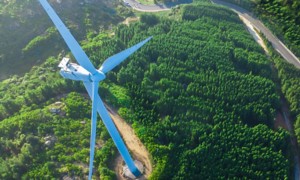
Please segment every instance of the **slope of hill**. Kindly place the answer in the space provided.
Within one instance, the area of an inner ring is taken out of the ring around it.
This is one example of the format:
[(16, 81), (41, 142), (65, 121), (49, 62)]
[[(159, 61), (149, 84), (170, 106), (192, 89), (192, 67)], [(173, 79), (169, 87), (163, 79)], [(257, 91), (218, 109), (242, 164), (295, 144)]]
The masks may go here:
[(237, 178), (241, 177), (253, 179), (266, 178), (289, 178), (288, 147), (288, 134), (285, 130), (272, 131), (275, 112), (279, 105), (279, 99), (272, 78), (270, 63), (262, 50), (247, 32), (238, 17), (231, 11), (208, 4), (199, 4), (198, 6), (188, 5), (182, 9), (182, 20), (178, 22), (149, 16), (140, 23), (128, 27), (120, 27), (115, 34), (125, 42), (130, 42), (130, 39), (141, 39), (140, 34), (154, 35), (153, 41), (145, 48), (135, 55), (126, 68), (122, 68), (116, 75), (117, 82), (127, 87), (132, 97), (131, 109), (132, 115), (127, 119), (132, 119), (138, 134), (146, 144), (156, 163), (152, 177), (154, 179), (206, 179)]
[[(299, 1), (294, 0), (288, 1), (281, 1), (243, 0), (223, 0), (225, 1), (239, 5), (252, 10), (274, 31), (280, 39), (282, 39), (293, 51), (299, 58), (300, 52), (299, 53), (300, 45), (300, 33), (299, 29), (300, 25), (300, 5)], [(272, 52), (272, 58), (275, 65), (278, 71), (279, 78), (281, 82), (281, 90), (289, 105), (289, 109), (291, 113), (291, 120), (294, 121), (294, 127), (298, 142), (300, 145), (300, 99), (299, 101), (300, 93), (299, 89), (300, 79), (299, 74), (300, 70), (294, 67), (291, 64), (284, 62), (284, 60), (279, 57), (277, 53)]]
[[(84, 42), (84, 48), (95, 64), (99, 64), (110, 55), (151, 35), (155, 35), (153, 39), (120, 67), (108, 74), (108, 78), (101, 86), (100, 93), (111, 103), (120, 108), (119, 113), (131, 123), (140, 138), (152, 155), (155, 166), (150, 179), (232, 179), (236, 178), (263, 179), (286, 179), (290, 177), (291, 166), (289, 147), (289, 134), (283, 129), (273, 130), (273, 122), (276, 110), (279, 109), (279, 95), (277, 94), (270, 63), (262, 50), (251, 37), (236, 14), (226, 9), (207, 3), (201, 3), (197, 5), (189, 5), (179, 8), (181, 20), (177, 21), (150, 15), (142, 15), (141, 21), (128, 26), (120, 25), (115, 32), (115, 36), (110, 38), (104, 32)], [(41, 177), (58, 179), (67, 176), (84, 178), (87, 174), (89, 130), (89, 103), (84, 97), (82, 84), (60, 78), (55, 68), (62, 56), (47, 59), (41, 66), (35, 67), (23, 76), (15, 76), (0, 83), (0, 153), (0, 179), (37, 179)], [(100, 133), (95, 158), (95, 176), (99, 176), (103, 179), (114, 179), (115, 173), (110, 170), (112, 159), (116, 154), (116, 150), (104, 127), (101, 123), (97, 128)], [(59, 113), (51, 114), (50, 108), (59, 109)], [(50, 144), (45, 142), (50, 140)]]
[(271, 1), (255, 0), (255, 8), (258, 12), (265, 22), (268, 22), (270, 27), (282, 38), (298, 56), (300, 56), (300, 3), (298, 0), (280, 1)]
[(278, 1), (253, 0), (223, 0), (240, 6), (251, 11), (255, 12), (256, 15), (261, 18), (264, 22), (288, 47), (299, 57), (300, 55), (299, 46), (300, 48), (300, 29), (300, 3), (298, 0)]
[[(41, 64), (46, 58), (52, 55), (56, 55), (63, 50), (67, 50), (67, 49), (61, 38), (53, 27), (48, 17), (40, 6), (37, 0), (13, 1), (0, 1), (0, 35), (1, 39), (0, 46), (0, 79), (4, 79), (10, 75), (17, 74), (23, 74), (29, 71), (33, 65)], [(66, 0), (60, 1), (56, 0), (54, 1), (50, 1), (62, 18), (68, 25), (74, 35), (79, 40), (85, 40), (87, 35), (91, 37), (99, 32), (109, 28), (111, 24), (115, 24), (121, 21), (121, 17), (117, 15), (115, 10), (113, 9), (117, 1), (99, 0), (88, 1), (76, 0)]]

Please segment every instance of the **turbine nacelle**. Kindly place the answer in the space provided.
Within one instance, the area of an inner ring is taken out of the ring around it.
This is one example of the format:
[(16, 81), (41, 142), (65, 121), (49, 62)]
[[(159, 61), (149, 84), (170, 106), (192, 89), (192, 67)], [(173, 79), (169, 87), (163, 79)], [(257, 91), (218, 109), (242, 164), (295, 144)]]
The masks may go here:
[(61, 76), (65, 78), (65, 79), (69, 79), (77, 81), (90, 82), (99, 82), (105, 79), (105, 77), (106, 77), (104, 73), (98, 70), (97, 69), (96, 73), (92, 74), (86, 70), (86, 69), (79, 65), (74, 63), (70, 63), (70, 59), (65, 57), (64, 57), (60, 63), (58, 67), (60, 67), (61, 68), (60, 72)]

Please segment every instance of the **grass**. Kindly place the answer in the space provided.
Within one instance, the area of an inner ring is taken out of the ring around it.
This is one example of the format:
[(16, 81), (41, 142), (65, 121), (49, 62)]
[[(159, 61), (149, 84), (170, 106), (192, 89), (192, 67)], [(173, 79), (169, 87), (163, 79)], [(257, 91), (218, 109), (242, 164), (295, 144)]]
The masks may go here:
[(177, 8), (172, 9), (168, 11), (151, 12), (142, 12), (132, 9), (132, 10), (134, 13), (136, 17), (140, 17), (143, 14), (155, 14), (155, 15), (163, 17), (172, 19), (176, 20), (180, 20), (181, 18), (181, 10), (182, 6), (178, 6)]
[(136, 1), (142, 3), (140, 4), (149, 5), (153, 5), (154, 4), (154, 0), (138, 0)]

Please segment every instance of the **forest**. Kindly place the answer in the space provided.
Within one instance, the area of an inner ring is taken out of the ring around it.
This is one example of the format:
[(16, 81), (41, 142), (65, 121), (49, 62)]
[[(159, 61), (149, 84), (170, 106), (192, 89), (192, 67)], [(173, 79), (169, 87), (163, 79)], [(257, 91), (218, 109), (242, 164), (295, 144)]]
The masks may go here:
[(270, 51), (271, 53), (271, 59), (273, 62), (277, 70), (281, 91), (283, 94), (288, 103), (292, 121), (294, 126), (295, 135), (298, 141), (298, 144), (300, 144), (300, 104), (299, 100), (300, 96), (299, 86), (300, 82), (300, 70), (298, 69), (293, 65), (288, 63), (280, 57), (277, 53), (278, 52)]
[[(134, 129), (151, 154), (154, 166), (154, 171), (149, 179), (291, 179), (293, 170), (292, 157), (290, 149), (290, 134), (282, 128), (274, 129), (275, 116), (281, 105), (276, 84), (277, 75), (272, 69), (271, 62), (250, 35), (236, 14), (229, 10), (209, 3), (201, 3), (180, 6), (178, 13), (180, 20), (148, 14), (141, 14), (140, 21), (128, 25), (119, 25), (115, 28), (113, 37), (104, 31), (89, 37), (83, 44), (83, 48), (98, 68), (107, 57), (152, 35), (153, 39), (119, 67), (107, 75), (107, 79), (102, 83), (99, 92), (106, 102), (119, 109), (119, 113)], [(82, 83), (61, 79), (56, 67), (64, 54), (48, 57), (40, 66), (36, 66), (23, 76), (13, 76), (0, 82), (0, 179), (37, 179), (41, 177), (58, 179), (64, 176), (86, 178), (89, 150), (89, 119), (91, 102), (87, 99)], [(116, 149), (100, 119), (97, 128), (97, 148), (95, 158), (95, 175), (103, 179), (115, 179), (115, 173), (110, 166), (117, 153)], [(293, 99), (297, 99), (296, 90), (289, 89), (291, 83), (297, 84), (298, 71), (278, 59), (278, 75), (282, 80), (283, 92)], [(39, 38), (25, 47), (38, 47), (44, 41)], [(46, 29), (49, 37), (56, 33), (50, 28)], [(295, 114), (299, 109), (299, 104), (294, 105)], [(50, 109), (59, 109), (59, 113), (52, 113)]]
[(287, 44), (290, 49), (298, 56), (300, 56), (300, 1), (296, 0), (282, 0), (278, 1), (260, 0), (224, 0), (224, 1), (235, 4), (244, 8), (252, 12), (261, 19), (264, 23), (266, 25), (286, 44)]
[[(128, 27), (119, 27), (116, 34), (124, 41), (135, 38), (141, 34), (154, 34), (154, 40), (131, 60), (125, 68), (121, 68), (115, 79), (129, 89), (133, 101), (131, 109), (135, 120), (133, 124), (143, 141), (147, 143), (149, 149), (158, 167), (153, 174), (153, 179), (190, 179), (209, 178), (213, 179), (246, 177), (251, 179), (266, 178), (289, 178), (288, 147), (288, 133), (284, 130), (272, 131), (275, 112), (279, 107), (279, 98), (272, 80), (272, 73), (269, 61), (244, 28), (237, 16), (230, 11), (206, 4), (196, 6), (185, 6), (182, 12), (182, 21), (180, 22), (158, 19), (154, 16), (146, 18), (148, 21)], [(259, 168), (263, 164), (264, 168), (272, 171), (265, 171)], [(130, 74), (131, 69), (138, 75)], [(150, 63), (145, 60), (150, 56)], [(179, 165), (174, 167), (174, 163)]]
[[(263, 21), (290, 49), (299, 57), (300, 53), (299, 50), (300, 46), (299, 42), (300, 38), (300, 5), (299, 1), (295, 0), (285, 1), (276, 1), (254, 0), (255, 1), (247, 0), (225, 0), (231, 3), (236, 4), (244, 8), (254, 12), (257, 16), (263, 20)], [(288, 103), (291, 114), (291, 118), (293, 122), (296, 137), (300, 145), (300, 93), (299, 89), (300, 81), (300, 71), (292, 65), (288, 63), (280, 57), (278, 53), (274, 51), (269, 43), (269, 51), (271, 54), (271, 59), (273, 63), (277, 70), (279, 81), (281, 91)]]
[[(289, 47), (299, 58), (300, 55), (300, 2), (296, 0), (284, 1), (272, 1), (256, 0), (255, 3), (255, 10), (259, 15), (267, 24)], [(300, 94), (299, 88), (300, 82), (300, 71), (293, 66), (288, 63), (284, 61), (275, 53), (273, 53), (273, 61), (275, 65), (278, 70), (278, 75), (280, 79), (282, 92), (289, 103), (292, 119), (294, 119), (294, 123), (295, 133), (299, 144), (300, 142), (300, 100), (299, 102)]]
[(255, 2), (255, 10), (259, 15), (277, 35), (281, 38), (298, 57), (300, 56), (300, 1), (296, 0), (275, 1), (257, 0)]

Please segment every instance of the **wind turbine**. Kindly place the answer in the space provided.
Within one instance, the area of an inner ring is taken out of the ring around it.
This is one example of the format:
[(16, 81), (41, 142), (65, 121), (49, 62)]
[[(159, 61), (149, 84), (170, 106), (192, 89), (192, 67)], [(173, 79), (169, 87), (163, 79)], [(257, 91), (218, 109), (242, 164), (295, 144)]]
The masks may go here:
[(136, 51), (153, 37), (150, 37), (139, 43), (119, 53), (112, 56), (105, 60), (101, 67), (97, 70), (90, 61), (87, 55), (82, 49), (79, 44), (75, 39), (67, 28), (46, 0), (39, 0), (39, 1), (53, 22), (66, 43), (79, 64), (70, 63), (68, 58), (63, 58), (59, 65), (60, 69), (61, 67), (60, 73), (64, 78), (79, 81), (83, 81), (85, 87), (92, 101), (91, 126), (90, 149), (89, 175), (88, 178), (91, 179), (93, 166), (95, 143), (96, 134), (96, 130), (97, 110), (116, 146), (132, 174), (137, 177), (142, 174), (135, 165), (120, 135), (110, 117), (102, 101), (99, 96), (98, 91), (99, 82), (105, 79), (105, 74), (110, 71), (119, 64)]

